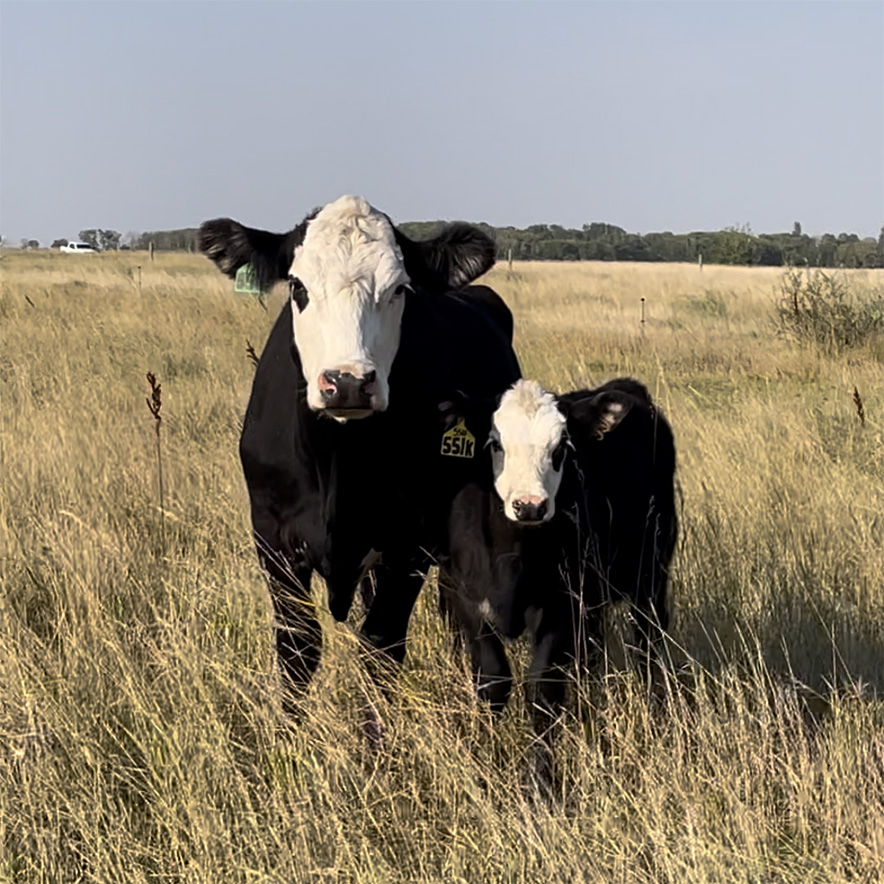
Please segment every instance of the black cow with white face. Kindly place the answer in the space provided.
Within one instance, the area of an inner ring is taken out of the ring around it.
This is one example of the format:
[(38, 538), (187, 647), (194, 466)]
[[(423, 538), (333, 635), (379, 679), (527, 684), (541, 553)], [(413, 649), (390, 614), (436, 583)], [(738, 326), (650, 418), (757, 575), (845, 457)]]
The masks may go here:
[(199, 248), (229, 277), (249, 262), (263, 286), (288, 279), (291, 297), (275, 323), (258, 364), (241, 436), (240, 455), (250, 498), (253, 529), (260, 560), (269, 576), (277, 627), (277, 650), (289, 687), (304, 687), (320, 661), (321, 631), (310, 602), (310, 577), (317, 572), (326, 581), (331, 612), (339, 621), (347, 617), (356, 587), (369, 567), (374, 569), (377, 592), (362, 631), (371, 643), (400, 662), (404, 657), (408, 619), (432, 557), (446, 554), (448, 517), (452, 498), (476, 476), (478, 459), (465, 450), (468, 426), (455, 454), (439, 430), (437, 403), (447, 390), (458, 389), (480, 397), (498, 395), (521, 375), (512, 346), (512, 318), (507, 307), (490, 288), (468, 285), (494, 264), (494, 243), (474, 226), (452, 223), (433, 240), (413, 242), (362, 198), (345, 196), (323, 207), (285, 235), (256, 230), (227, 219), (204, 222), (199, 231)]
[(452, 509), (450, 554), (444, 588), (448, 603), (469, 641), (479, 693), (499, 710), (506, 704), (512, 683), (503, 641), (529, 631), (533, 648), (527, 690), (536, 728), (543, 732), (557, 715), (564, 698), (563, 671), (579, 660), (588, 668), (602, 640), (602, 615), (605, 605), (624, 599), (632, 606), (636, 642), (645, 661), (669, 623), (666, 599), (670, 563), (678, 531), (674, 495), (675, 448), (671, 430), (642, 384), (622, 377), (593, 390), (578, 391), (555, 397), (534, 381), (518, 380), (495, 405), (460, 399), (441, 406), (449, 424), (453, 414), (468, 414), (477, 432), (487, 440), (483, 479), (462, 489)]

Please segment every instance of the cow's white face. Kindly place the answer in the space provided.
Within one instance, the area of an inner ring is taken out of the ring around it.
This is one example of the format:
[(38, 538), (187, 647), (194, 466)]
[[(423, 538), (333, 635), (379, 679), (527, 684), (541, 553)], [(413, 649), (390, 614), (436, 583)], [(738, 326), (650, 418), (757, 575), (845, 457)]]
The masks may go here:
[(290, 272), (294, 339), (298, 349), (307, 386), (307, 404), (340, 420), (363, 417), (387, 408), (389, 397), (389, 374), (399, 345), (405, 295), (410, 281), (390, 220), (359, 197), (345, 196), (325, 206), (308, 224), (303, 241), (295, 250)]
[(550, 520), (555, 513), (555, 498), (560, 486), (567, 439), (565, 417), (560, 411), (553, 395), (546, 392), (536, 381), (520, 380), (504, 394), (493, 416), (489, 442), (491, 448), (495, 488), (503, 503), (506, 517), (522, 524), (539, 524)]
[(289, 278), (294, 337), (306, 386), (307, 404), (316, 411), (344, 421), (385, 410), (389, 402), (389, 375), (399, 346), (405, 294), (413, 281), (415, 288), (433, 294), (463, 288), (494, 266), (495, 244), (483, 231), (461, 221), (447, 225), (433, 238), (414, 241), (393, 226), (389, 219), (360, 197), (343, 196), (285, 233), (275, 233), (247, 226), (227, 217), (204, 221), (198, 232), (198, 248), (226, 275), (233, 279), (247, 264), (259, 289), (269, 291), (275, 283)]

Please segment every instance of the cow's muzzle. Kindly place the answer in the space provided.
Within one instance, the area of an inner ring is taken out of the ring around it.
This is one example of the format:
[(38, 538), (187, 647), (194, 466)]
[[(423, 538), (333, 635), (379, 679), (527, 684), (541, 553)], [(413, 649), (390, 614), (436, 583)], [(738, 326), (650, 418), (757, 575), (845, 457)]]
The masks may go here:
[(512, 509), (516, 519), (519, 523), (528, 524), (539, 524), (546, 520), (547, 514), (549, 510), (548, 501), (532, 495), (513, 500), (512, 505)]
[(377, 376), (376, 371), (369, 371), (362, 375), (340, 370), (327, 370), (320, 373), (319, 386), (324, 409), (336, 417), (354, 418), (367, 416), (376, 410)]

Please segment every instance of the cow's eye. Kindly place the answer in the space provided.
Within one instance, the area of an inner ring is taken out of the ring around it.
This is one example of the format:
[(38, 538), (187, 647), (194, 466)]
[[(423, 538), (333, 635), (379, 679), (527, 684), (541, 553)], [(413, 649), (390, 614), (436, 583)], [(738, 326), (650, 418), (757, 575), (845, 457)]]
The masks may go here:
[(299, 312), (303, 312), (309, 301), (309, 295), (306, 288), (300, 280), (293, 276), (289, 276), (289, 288), (291, 300), (297, 307)]
[(495, 453), (499, 453), (503, 451), (502, 445), (496, 437), (492, 436), (488, 438), (487, 446)]
[(401, 284), (396, 287), (393, 293), (393, 298), (398, 298), (404, 295), (412, 290), (410, 285), (406, 284)]

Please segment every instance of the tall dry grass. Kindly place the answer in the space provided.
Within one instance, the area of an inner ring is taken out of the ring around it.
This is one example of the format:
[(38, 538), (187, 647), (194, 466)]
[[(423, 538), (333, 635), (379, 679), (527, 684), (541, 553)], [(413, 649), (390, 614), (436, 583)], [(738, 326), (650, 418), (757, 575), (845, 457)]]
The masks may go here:
[[(774, 320), (777, 271), (614, 264), (522, 264), (489, 278), (514, 309), (523, 370), (557, 390), (629, 372), (646, 381), (666, 410), (677, 436), (684, 528), (674, 567), (673, 677), (659, 706), (650, 705), (620, 659), (616, 620), (604, 680), (580, 689), (586, 720), (569, 720), (559, 751), (561, 780), (555, 801), (541, 801), (523, 781), (532, 741), (519, 701), (497, 724), (475, 703), (464, 662), (448, 650), (428, 590), (412, 620), (410, 657), (392, 698), (374, 697), (388, 728), (384, 754), (372, 756), (359, 733), (363, 693), (375, 690), (360, 668), (352, 626), (325, 625), (324, 661), (296, 725), (283, 718), (272, 668), (269, 608), (251, 544), (236, 442), (253, 371), (245, 341), (260, 347), (281, 300), (277, 293), (266, 312), (196, 256), (3, 254), (1, 265), (2, 593), (0, 600), (0, 880), (22, 882), (705, 882), (879, 881), (884, 873), (884, 475), (884, 362), (875, 342), (837, 358), (776, 336)], [(148, 370), (162, 383), (164, 509), (160, 509), (153, 422), (144, 405)], [(882, 286), (881, 275), (852, 273), (847, 278), (857, 290)], [(865, 425), (857, 418), (853, 387), (862, 395)]]

